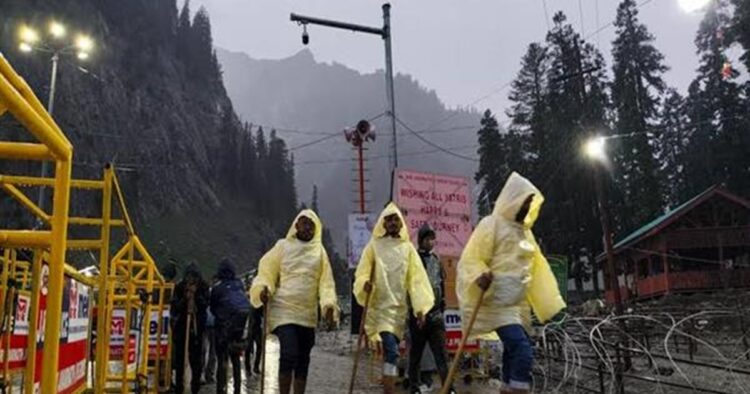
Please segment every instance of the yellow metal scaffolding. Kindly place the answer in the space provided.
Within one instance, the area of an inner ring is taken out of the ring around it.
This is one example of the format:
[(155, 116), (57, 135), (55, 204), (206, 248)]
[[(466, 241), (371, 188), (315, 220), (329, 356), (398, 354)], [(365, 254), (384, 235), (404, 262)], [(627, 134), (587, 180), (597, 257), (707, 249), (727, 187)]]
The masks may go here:
[(37, 213), (42, 213), (48, 218), (49, 230), (0, 230), (0, 248), (23, 247), (48, 249), (50, 253), (48, 288), (48, 312), (44, 332), (46, 340), (40, 388), (43, 393), (57, 393), (59, 345), (67, 233), (73, 147), (57, 125), (43, 107), (28, 85), (12, 68), (5, 58), (0, 55), (0, 115), (8, 111), (39, 143), (3, 142), (0, 146), (0, 159), (47, 161), (54, 161), (55, 175), (53, 179), (53, 202), (51, 215), (37, 207)]
[[(0, 174), (0, 187), (42, 222), (42, 228), (28, 230), (0, 229), (0, 246), (3, 254), (0, 260), (0, 329), (5, 335), (2, 344), (3, 383), (7, 384), (14, 374), (23, 374), (23, 393), (34, 393), (36, 371), (41, 370), (40, 392), (58, 393), (58, 367), (64, 279), (66, 275), (92, 288), (91, 299), (96, 299), (96, 343), (93, 380), (88, 378), (88, 361), (86, 369), (86, 379), (95, 393), (114, 392), (158, 392), (167, 390), (171, 383), (171, 330), (167, 330), (167, 350), (162, 351), (162, 335), (173, 285), (163, 279), (154, 260), (135, 233), (114, 168), (109, 165), (105, 166), (102, 180), (71, 180), (72, 146), (33, 94), (28, 86), (14, 71), (0, 54), (0, 115), (8, 112), (41, 143), (0, 141), (0, 159), (54, 161), (56, 169), (54, 179)], [(11, 371), (9, 360), (10, 327), (14, 324), (15, 312), (13, 300), (21, 292), (31, 299), (28, 335), (24, 366)], [(69, 217), (70, 188), (101, 192), (101, 217)], [(83, 275), (65, 263), (66, 250), (86, 250), (99, 252), (98, 278)], [(116, 310), (124, 310), (124, 337), (121, 373), (110, 373), (112, 320)], [(43, 263), (48, 271), (46, 317), (44, 321), (44, 349), (41, 366), (36, 367), (37, 319)], [(53, 205), (51, 214), (46, 212), (29, 198), (22, 189), (27, 187), (48, 187), (53, 189)], [(100, 227), (100, 236), (96, 239), (68, 239), (68, 225)], [(110, 258), (113, 228), (125, 228), (125, 242), (114, 256)], [(150, 331), (153, 312), (157, 313), (155, 351), (150, 357)], [(31, 261), (17, 258), (19, 249), (32, 250)], [(135, 370), (128, 372), (128, 356), (133, 352), (137, 357)], [(134, 344), (130, 340), (131, 326), (141, 334)], [(113, 217), (113, 199), (120, 213), (120, 218)], [(90, 348), (93, 326), (89, 324), (87, 340)], [(92, 353), (87, 349), (86, 358)]]

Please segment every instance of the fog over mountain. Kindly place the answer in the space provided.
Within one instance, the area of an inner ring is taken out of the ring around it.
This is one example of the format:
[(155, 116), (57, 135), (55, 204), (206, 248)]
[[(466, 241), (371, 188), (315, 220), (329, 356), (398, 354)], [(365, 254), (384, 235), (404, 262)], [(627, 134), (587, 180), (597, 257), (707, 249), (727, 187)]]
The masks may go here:
[[(382, 115), (387, 108), (384, 73), (380, 70), (370, 74), (364, 74), (337, 63), (330, 64), (317, 62), (312, 52), (305, 49), (288, 58), (277, 60), (258, 60), (246, 54), (218, 49), (217, 55), (223, 71), (224, 82), (235, 109), (243, 120), (269, 132), (272, 128), (287, 141), (295, 161), (297, 189), (300, 201), (310, 201), (313, 185), (318, 185), (320, 192), (320, 212), (327, 225), (333, 229), (333, 236), (342, 254), (345, 243), (347, 214), (356, 210), (355, 151), (345, 140), (342, 130), (354, 125), (361, 119), (373, 119), (377, 140), (368, 146), (369, 211), (378, 212), (387, 200), (390, 190), (390, 167), (391, 131), (386, 117)], [(409, 75), (398, 74), (395, 79), (396, 113), (399, 120), (398, 135), (399, 167), (472, 177), (476, 169), (476, 132), (479, 128), (479, 113), (448, 109), (434, 92)], [(439, 148), (447, 148), (463, 158), (448, 154)]]

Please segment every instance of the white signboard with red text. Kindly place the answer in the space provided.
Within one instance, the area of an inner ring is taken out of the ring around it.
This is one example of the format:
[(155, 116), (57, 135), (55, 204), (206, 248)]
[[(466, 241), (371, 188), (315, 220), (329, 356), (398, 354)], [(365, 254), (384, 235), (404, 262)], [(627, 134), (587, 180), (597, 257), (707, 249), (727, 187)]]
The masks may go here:
[[(462, 338), (461, 319), (460, 311), (456, 309), (446, 309), (444, 313), (444, 319), (446, 331), (446, 350), (451, 353), (455, 353), (458, 349)], [(464, 351), (471, 352), (479, 350), (479, 340), (475, 339), (474, 340), (470, 340), (465, 344)]]
[(468, 178), (404, 170), (397, 170), (395, 178), (395, 200), (404, 214), (412, 240), (416, 243), (418, 231), (424, 223), (428, 223), (436, 233), (435, 251), (440, 255), (459, 257), (472, 232), (471, 221), (471, 203), (470, 184)]

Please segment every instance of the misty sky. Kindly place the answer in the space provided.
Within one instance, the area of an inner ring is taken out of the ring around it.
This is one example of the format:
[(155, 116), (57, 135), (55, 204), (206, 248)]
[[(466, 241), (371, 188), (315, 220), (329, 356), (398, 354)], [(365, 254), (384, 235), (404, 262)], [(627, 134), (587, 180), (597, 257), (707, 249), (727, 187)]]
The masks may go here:
[[(474, 107), (502, 113), (507, 105), (508, 89), (503, 87), (516, 75), (521, 57), (530, 41), (543, 41), (553, 14), (558, 10), (564, 11), (575, 28), (603, 51), (609, 62), (611, 43), (614, 37), (614, 27), (609, 27), (596, 34), (597, 28), (610, 24), (614, 19), (618, 0), (546, 0), (548, 20), (545, 16), (545, 2), (541, 0), (404, 0), (392, 2), (395, 71), (411, 74), (425, 86), (435, 90), (440, 98), (451, 107), (463, 107), (475, 102)], [(382, 26), (381, 1), (367, 0), (191, 0), (191, 8), (194, 13), (200, 5), (207, 7), (212, 21), (215, 45), (231, 50), (245, 52), (256, 58), (281, 58), (290, 56), (302, 49), (301, 27), (289, 21), (289, 12), (375, 26)], [(694, 75), (698, 63), (693, 40), (702, 16), (700, 12), (689, 14), (681, 10), (678, 0), (652, 0), (640, 8), (641, 19), (656, 37), (656, 47), (664, 54), (671, 69), (666, 76), (668, 83), (684, 92)], [(341, 63), (362, 72), (369, 72), (383, 67), (384, 59), (382, 40), (375, 36), (348, 32), (312, 25), (309, 29), (311, 41), (309, 47), (318, 61)]]

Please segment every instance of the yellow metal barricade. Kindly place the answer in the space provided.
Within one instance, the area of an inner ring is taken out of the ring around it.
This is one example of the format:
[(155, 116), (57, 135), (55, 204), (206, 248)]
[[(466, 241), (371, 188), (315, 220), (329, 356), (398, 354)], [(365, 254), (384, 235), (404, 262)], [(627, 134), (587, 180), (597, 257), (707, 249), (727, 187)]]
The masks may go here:
[[(0, 141), (0, 159), (44, 161), (54, 161), (55, 175), (52, 181), (53, 196), (52, 213), (47, 213), (27, 198), (23, 203), (37, 215), (46, 219), (48, 227), (35, 230), (25, 230), (7, 229), (0, 230), (0, 248), (37, 248), (49, 250), (50, 255), (49, 264), (47, 307), (49, 311), (44, 329), (45, 349), (42, 360), (40, 391), (44, 393), (54, 393), (58, 391), (58, 375), (59, 341), (61, 329), (61, 314), (68, 219), (69, 200), (73, 147), (60, 129), (43, 107), (27, 84), (13, 69), (4, 57), (0, 56), (0, 114), (8, 113), (38, 141), (34, 143), (9, 141)], [(11, 195), (17, 191), (12, 188), (5, 188)]]
[[(173, 285), (165, 281), (152, 258), (134, 231), (114, 169), (109, 165), (105, 167), (102, 180), (71, 180), (72, 146), (29, 88), (0, 54), (0, 115), (10, 113), (39, 143), (0, 141), (0, 159), (44, 161), (54, 161), (55, 167), (54, 178), (46, 178), (0, 174), (0, 187), (39, 220), (40, 227), (28, 230), (0, 229), (0, 339), (0, 383), (4, 385), (14, 384), (22, 388), (21, 392), (55, 393), (62, 389), (58, 379), (63, 298), (66, 275), (70, 280), (68, 286), (84, 285), (94, 302), (87, 302), (90, 323), (95, 303), (97, 312), (96, 329), (90, 324), (86, 330), (85, 388), (66, 391), (76, 393), (88, 387), (96, 393), (112, 392), (157, 392), (167, 390), (171, 384), (171, 332), (168, 328), (169, 304)], [(101, 217), (69, 217), (70, 188), (101, 192)], [(109, 374), (112, 322), (117, 307), (124, 309), (125, 339), (123, 343), (122, 374)], [(98, 277), (83, 275), (65, 263), (66, 250), (98, 251)], [(53, 202), (51, 215), (31, 200), (22, 189), (29, 187), (52, 188)], [(99, 227), (101, 235), (95, 239), (68, 239), (68, 225)], [(18, 323), (23, 323), (27, 340), (24, 349), (10, 348), (14, 328), (20, 327)], [(116, 228), (124, 229), (125, 233), (118, 253), (111, 259), (112, 230)], [(136, 355), (136, 365), (132, 373), (127, 372), (128, 357), (130, 353)], [(90, 361), (92, 330), (97, 332), (95, 355)], [(36, 358), (38, 337), (44, 347), (39, 366)], [(44, 301), (45, 317), (42, 323), (36, 322), (41, 306), (39, 301)], [(19, 296), (28, 304), (22, 315), (17, 304)], [(150, 335), (155, 312), (156, 337), (153, 344)], [(130, 326), (141, 335), (134, 341), (130, 340)], [(113, 200), (120, 213), (120, 218), (113, 217)], [(89, 378), (89, 362), (93, 365), (94, 376)], [(28, 258), (20, 259), (18, 255), (21, 249)], [(166, 331), (167, 343), (162, 340), (162, 331)], [(44, 332), (37, 333), (37, 327), (44, 326)], [(152, 358), (149, 354), (152, 344), (155, 350)], [(27, 316), (31, 317), (21, 322), (18, 318)], [(81, 298), (70, 297), (69, 303)]]

